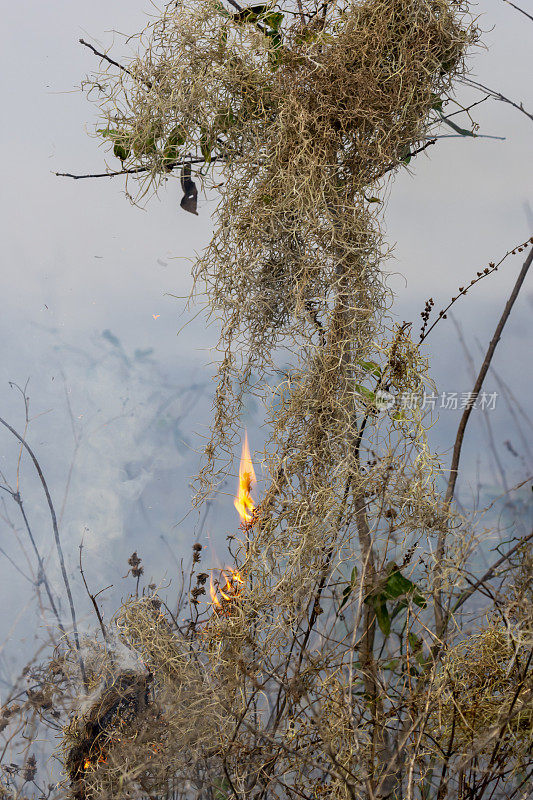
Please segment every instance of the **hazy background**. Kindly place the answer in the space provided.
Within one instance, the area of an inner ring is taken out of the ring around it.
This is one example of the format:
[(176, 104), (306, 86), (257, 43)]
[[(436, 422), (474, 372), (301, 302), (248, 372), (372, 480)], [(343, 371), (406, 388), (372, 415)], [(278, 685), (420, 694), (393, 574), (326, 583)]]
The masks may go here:
[[(201, 198), (198, 218), (179, 210), (180, 190), (176, 180), (142, 211), (124, 199), (122, 178), (78, 181), (55, 177), (52, 172), (103, 172), (105, 152), (87, 135), (96, 125), (95, 110), (76, 89), (85, 74), (98, 66), (98, 60), (77, 42), (81, 36), (100, 49), (122, 44), (114, 30), (128, 35), (141, 29), (154, 8), (147, 0), (53, 0), (1, 2), (5, 34), (0, 56), (3, 88), (1, 227), (2, 231), (2, 290), (0, 385), (0, 415), (23, 433), (25, 421), (20, 392), (8, 383), (29, 384), (31, 424), (27, 435), (41, 462), (61, 521), (61, 530), (76, 597), (83, 598), (77, 566), (79, 544), (83, 537), (86, 573), (93, 590), (115, 584), (102, 598), (108, 616), (119, 597), (134, 589), (125, 561), (135, 548), (144, 559), (147, 580), (174, 587), (181, 557), (187, 563), (193, 541), (213, 542), (206, 565), (224, 560), (224, 536), (236, 526), (230, 487), (212, 506), (205, 521), (188, 512), (191, 498), (190, 481), (198, 466), (197, 454), (210, 421), (213, 347), (218, 333), (195, 308), (186, 310), (191, 261), (209, 240), (215, 198)], [(390, 285), (397, 294), (394, 315), (417, 323), (426, 298), (433, 296), (438, 310), (478, 270), (533, 234), (532, 161), (533, 122), (509, 106), (490, 100), (472, 111), (482, 133), (507, 137), (503, 140), (445, 138), (412, 162), (412, 176), (405, 171), (393, 185), (383, 221), (389, 242), (396, 242)], [(491, 375), (485, 390), (500, 392), (495, 410), (489, 413), (490, 431), (477, 410), (469, 430), (459, 484), (459, 499), (468, 508), (492, 498), (530, 474), (531, 316), (533, 289), (530, 277), (515, 307), (493, 362), (502, 384)], [(533, 23), (500, 0), (485, 0), (477, 5), (485, 48), (471, 54), (473, 77), (533, 109), (531, 70)], [(5, 491), (0, 522), (0, 601), (3, 609), (0, 640), (11, 639), (0, 651), (0, 679), (7, 684), (20, 658), (19, 644), (42, 632), (43, 622), (31, 591), (32, 572), (20, 544), (27, 548), (21, 519)], [(457, 304), (455, 313), (478, 368), (481, 347), (487, 344), (524, 258), (519, 254)], [(440, 391), (468, 392), (473, 384), (452, 320), (446, 321), (426, 345)], [(48, 569), (56, 587), (61, 592), (47, 508), (30, 462), (24, 458), (20, 486), (38, 545), (51, 556)], [(434, 446), (447, 452), (461, 412), (444, 410), (431, 433)], [(18, 447), (10, 435), (0, 431), (0, 469), (15, 489)], [(509, 411), (500, 386), (508, 386), (520, 404)], [(503, 529), (508, 523), (503, 507), (497, 511)], [(258, 421), (251, 413), (252, 447)], [(463, 101), (480, 96), (465, 89)], [(532, 490), (526, 485), (522, 495), (526, 503)], [(531, 0), (522, 0), (531, 13)]]

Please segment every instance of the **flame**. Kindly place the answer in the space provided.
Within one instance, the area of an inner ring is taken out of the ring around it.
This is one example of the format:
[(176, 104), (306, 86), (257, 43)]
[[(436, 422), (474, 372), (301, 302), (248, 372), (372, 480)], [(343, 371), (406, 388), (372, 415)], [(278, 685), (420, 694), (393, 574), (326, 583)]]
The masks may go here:
[(241, 596), (245, 582), (240, 573), (236, 570), (229, 568), (221, 570), (221, 579), (224, 578), (225, 582), (223, 587), (221, 587), (221, 580), (217, 581), (218, 589), (215, 586), (212, 575), (210, 575), (210, 592), (212, 604), (217, 612), (222, 610), (224, 602), (226, 606), (231, 603), (236, 599)]
[(218, 607), (221, 605), (219, 598), (218, 598), (216, 589), (213, 580), (212, 571), (210, 577), (210, 595), (213, 606)]
[[(87, 770), (93, 766), (93, 762), (89, 758), (85, 758), (83, 768), (85, 770)], [(103, 754), (99, 755), (97, 759), (97, 763), (107, 763), (107, 756), (106, 758)]]
[(253, 511), (255, 507), (251, 497), (251, 488), (256, 482), (256, 478), (252, 462), (248, 445), (247, 433), (245, 431), (245, 437), (241, 457), (239, 472), (239, 482), (237, 495), (234, 501), (234, 504), (240, 516), (242, 525), (251, 524), (253, 517)]

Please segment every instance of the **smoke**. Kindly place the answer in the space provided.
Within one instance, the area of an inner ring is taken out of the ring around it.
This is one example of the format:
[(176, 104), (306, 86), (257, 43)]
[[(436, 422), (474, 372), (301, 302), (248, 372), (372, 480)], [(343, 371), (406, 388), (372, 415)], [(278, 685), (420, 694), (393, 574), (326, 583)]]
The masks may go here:
[[(109, 329), (84, 341), (65, 341), (58, 329), (39, 328), (39, 351), (24, 353), (9, 376), (23, 391), (26, 379), (19, 366), (32, 375), (27, 388), (30, 421), (25, 436), (39, 461), (52, 496), (69, 575), (82, 627), (95, 625), (95, 617), (84, 619), (84, 609), (91, 610), (79, 571), (79, 545), (83, 543), (83, 566), (90, 586), (95, 593), (110, 583), (115, 587), (101, 598), (110, 604), (110, 612), (120, 597), (134, 590), (135, 582), (121, 580), (128, 570), (127, 557), (136, 549), (144, 560), (146, 583), (172, 577), (188, 543), (187, 530), (175, 525), (190, 509), (189, 478), (197, 468), (196, 446), (188, 431), (194, 424), (187, 417), (194, 408), (194, 423), (209, 411), (204, 396), (207, 383), (196, 381), (194, 366), (169, 375), (151, 350), (125, 346)], [(31, 603), (14, 628), (14, 622), (34, 590), (30, 583), (37, 578), (37, 563), (17, 506), (5, 492), (4, 524), (1, 540), (4, 578), (1, 593), (7, 613), (2, 624), (2, 634), (17, 639), (23, 630), (34, 630), (35, 605)], [(30, 459), (22, 458), (19, 485), (27, 517), (63, 621), (67, 625), (63, 585), (53, 542), (51, 521), (43, 489)], [(24, 435), (24, 397), (16, 387), (4, 393), (1, 415)], [(16, 485), (19, 448), (15, 439), (6, 431), (2, 433), (2, 473), (12, 489)], [(47, 611), (48, 603), (40, 585), (45, 603), (39, 613), (43, 630), (58, 623)], [(33, 640), (20, 650), (13, 666), (15, 672), (34, 646)], [(169, 566), (169, 548), (173, 551), (175, 562)], [(21, 572), (9, 568), (8, 556)], [(10, 523), (17, 536), (8, 535)], [(23, 352), (28, 339), (20, 341)], [(169, 547), (161, 547), (161, 536)]]

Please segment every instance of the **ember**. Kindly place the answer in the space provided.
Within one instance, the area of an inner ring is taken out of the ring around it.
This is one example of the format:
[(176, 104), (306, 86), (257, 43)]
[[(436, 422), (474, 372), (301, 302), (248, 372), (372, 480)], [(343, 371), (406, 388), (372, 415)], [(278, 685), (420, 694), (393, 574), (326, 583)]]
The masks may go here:
[[(95, 762), (91, 761), (89, 758), (85, 758), (83, 768), (85, 770), (87, 770), (93, 766), (94, 766)], [(96, 761), (96, 763), (105, 763), (107, 762), (107, 758), (103, 755), (99, 755)]]

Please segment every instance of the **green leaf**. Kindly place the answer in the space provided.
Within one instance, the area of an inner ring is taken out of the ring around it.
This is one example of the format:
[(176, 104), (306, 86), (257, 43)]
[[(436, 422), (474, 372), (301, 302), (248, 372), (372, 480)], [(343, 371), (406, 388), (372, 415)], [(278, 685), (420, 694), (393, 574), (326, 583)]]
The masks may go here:
[(119, 132), (117, 130), (109, 129), (97, 129), (97, 133), (101, 134), (104, 137), (108, 137), (115, 138), (119, 136)]
[(352, 592), (352, 586), (348, 584), (343, 591), (343, 598), (341, 603), (339, 607), (339, 613), (345, 605), (346, 605), (349, 600), (350, 596)]
[(356, 363), (361, 367), (367, 372), (371, 373), (377, 377), (381, 377), (381, 370), (380, 366), (376, 363), (372, 361), (364, 361), (360, 360)]
[(366, 199), (368, 203), (380, 203), (382, 202), (378, 197), (372, 196), (369, 198), (364, 198)]
[(284, 18), (284, 14), (280, 12), (268, 12), (263, 15), (261, 21), (264, 21), (266, 25), (267, 25), (275, 31), (279, 31), (281, 25)]
[(296, 42), (303, 43), (309, 43), (313, 42), (318, 38), (319, 32), (316, 28), (306, 28), (301, 32), (296, 34), (294, 38)]
[(113, 151), (114, 155), (122, 161), (126, 160), (130, 154), (130, 149), (124, 145), (117, 142), (114, 144)]
[(154, 133), (151, 133), (143, 139), (139, 138), (135, 138), (132, 143), (132, 148), (135, 156), (147, 155), (155, 153), (157, 151), (156, 142), (156, 137)]
[(410, 146), (409, 144), (405, 144), (401, 151), (399, 155), (400, 161), (404, 163), (405, 164), (409, 164), (410, 161), (412, 156)]
[(406, 419), (406, 417), (405, 412), (401, 411), (397, 411), (392, 415), (392, 419), (396, 421), (400, 421)]
[(170, 169), (179, 161), (180, 155), (180, 149), (186, 141), (187, 135), (187, 131), (183, 126), (179, 125), (172, 129), (166, 141), (163, 151), (163, 165), (166, 169)]
[(356, 384), (355, 388), (362, 396), (371, 401), (375, 401), (375, 393), (371, 391), (362, 385)]
[(172, 129), (169, 135), (165, 147), (180, 147), (184, 145), (186, 141), (187, 137), (187, 132), (186, 128), (182, 125), (178, 125)]
[(280, 32), (274, 29), (265, 29), (265, 34), (271, 39), (272, 45), (274, 51), (279, 50), (282, 46), (282, 37)]
[(422, 640), (413, 633), (409, 631), (408, 635), (408, 639), (409, 645), (417, 662), (422, 666), (425, 666), (426, 662), (423, 651), (423, 644)]
[(391, 620), (394, 620), (397, 615), (405, 608), (408, 606), (408, 600), (404, 598), (397, 603), (394, 608), (391, 615)]
[(412, 593), (416, 588), (414, 584), (408, 579), (403, 576), (397, 568), (393, 567), (393, 568), (388, 577), (385, 586), (385, 591), (388, 598), (396, 598), (402, 595)]
[(374, 609), (379, 626), (383, 634), (387, 637), (390, 633), (391, 627), (391, 620), (388, 611), (386, 601), (387, 599), (384, 593), (369, 596), (365, 601)]
[(441, 96), (433, 92), (432, 97), (432, 104), (431, 108), (440, 112), (442, 112), (443, 108), (443, 98), (439, 97)]
[(257, 21), (259, 17), (267, 12), (269, 6), (261, 4), (244, 8), (240, 11), (232, 15), (232, 19), (236, 22), (242, 24), (249, 23), (253, 23)]
[(117, 130), (106, 128), (108, 129), (98, 129), (97, 133), (101, 134), (104, 138), (108, 138), (112, 139), (114, 143), (113, 152), (116, 157), (123, 161), (129, 157), (131, 150), (131, 145), (129, 136)]
[(276, 28), (268, 28), (264, 30), (265, 35), (270, 38), (271, 44), (268, 55), (269, 61), (273, 68), (277, 67), (281, 61), (284, 53), (282, 35), (280, 31)]
[(217, 111), (214, 120), (214, 128), (224, 132), (231, 128), (235, 123), (236, 119), (230, 106), (225, 106)]
[(354, 566), (351, 572), (350, 579), (350, 583), (344, 588), (343, 593), (343, 599), (339, 608), (339, 612), (346, 604), (349, 600), (351, 594), (355, 586), (358, 572), (356, 566)]
[[(226, 25), (220, 29), (219, 34), (219, 43), (222, 47), (222, 51), (224, 51), (226, 45), (228, 40), (228, 26)], [(229, 13), (228, 11), (228, 16), (232, 16)]]
[(401, 662), (401, 658), (394, 658), (382, 665), (382, 669), (385, 670), (389, 670), (394, 671), (398, 666)]
[(216, 1), (215, 6), (215, 7), (220, 14), (225, 17), (232, 18), (233, 16), (231, 12), (224, 7), (222, 3)]
[[(403, 595), (410, 595), (414, 603), (420, 607), (426, 607), (427, 602), (414, 583), (401, 574), (397, 565), (393, 563), (390, 567), (390, 571), (385, 583), (385, 590), (386, 596), (390, 599), (397, 598)], [(396, 613), (402, 609), (400, 607)]]
[(214, 144), (212, 134), (207, 129), (202, 127), (201, 129), (202, 133), (200, 140), (200, 150), (203, 157), (206, 163), (209, 164), (211, 160), (212, 151)]

